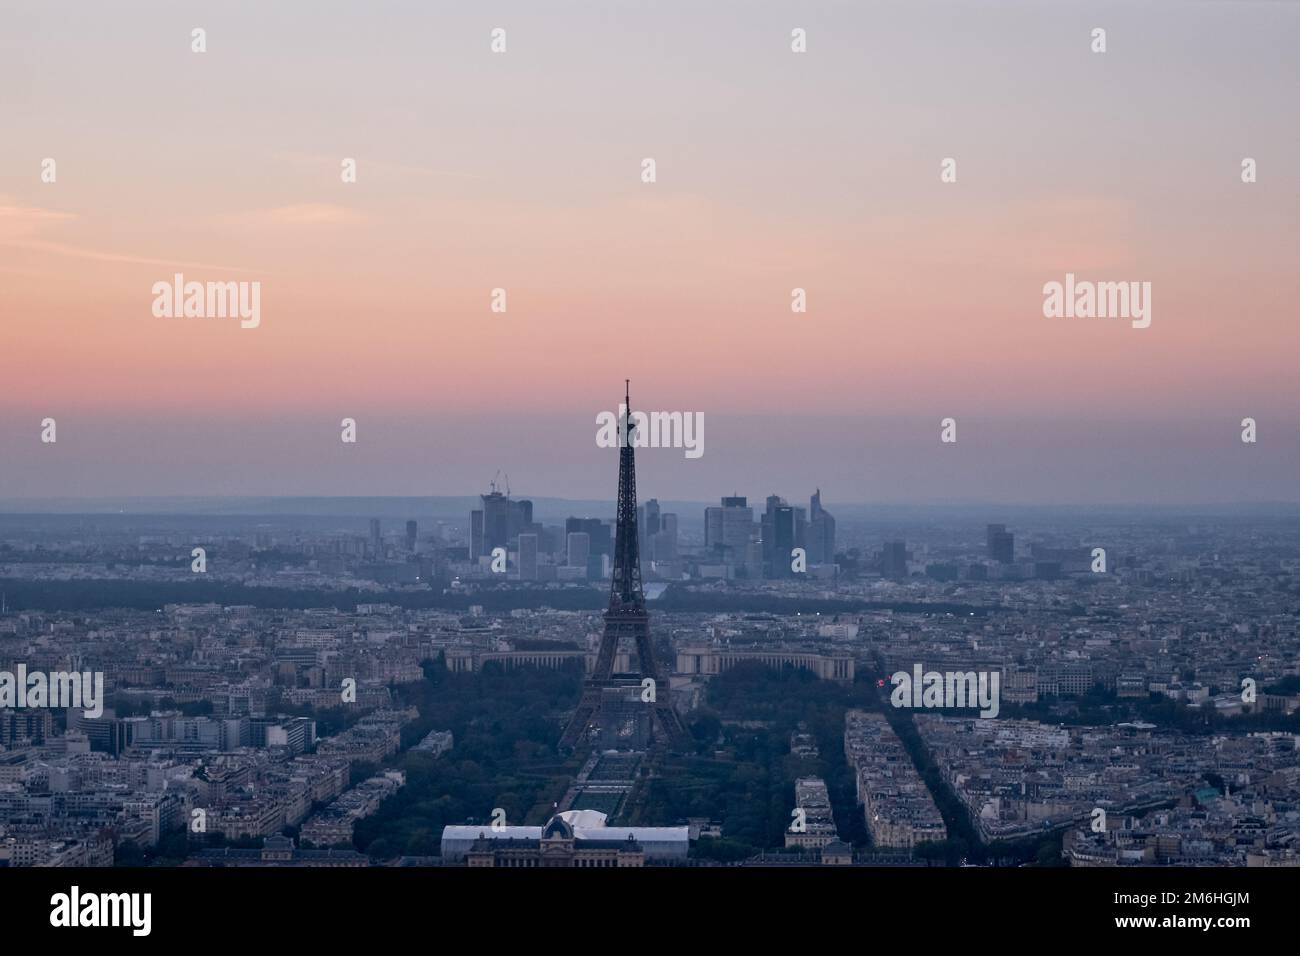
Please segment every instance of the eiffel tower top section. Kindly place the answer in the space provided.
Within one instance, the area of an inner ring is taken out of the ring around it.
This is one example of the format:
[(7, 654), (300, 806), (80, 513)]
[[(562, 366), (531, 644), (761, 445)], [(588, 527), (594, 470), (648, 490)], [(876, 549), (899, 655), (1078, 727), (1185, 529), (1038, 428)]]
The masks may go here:
[(630, 402), (630, 380), (625, 380), (625, 399), (620, 427), (620, 457), (616, 530), (609, 612), (645, 612), (645, 601), (642, 586), (638, 539), (636, 490), (632, 416)]

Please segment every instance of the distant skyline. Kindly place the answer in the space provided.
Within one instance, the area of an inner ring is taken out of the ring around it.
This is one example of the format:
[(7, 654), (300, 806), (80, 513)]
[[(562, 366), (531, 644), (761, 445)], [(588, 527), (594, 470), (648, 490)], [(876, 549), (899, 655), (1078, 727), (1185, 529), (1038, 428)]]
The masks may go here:
[[(460, 5), (322, 2), (312, 5), (138, 2), (127, 19), (110, 5), (6, 3), (0, 49), (6, 142), (0, 165), (0, 498), (477, 494), (500, 468), (520, 494), (612, 500), (618, 456), (595, 445), (596, 414), (615, 408), (629, 377), (634, 408), (702, 413), (704, 456), (648, 448), (637, 455), (640, 497), (705, 501), (733, 492), (801, 500), (820, 486), (826, 502), (1184, 505), (1300, 501), (1300, 376), (1296, 376), (1300, 135), (1292, 101), (1300, 83), (1300, 5), (1220, 3), (752, 3), (732, 5), (600, 3)], [(261, 324), (152, 317), (150, 287), (180, 272), (193, 281), (260, 281)], [(1065, 277), (1152, 283), (1153, 322), (1044, 318), (1042, 286)], [(957, 444), (939, 443), (940, 419), (957, 419)], [(508, 30), (508, 53), (489, 52), (489, 30)], [(791, 28), (807, 29), (808, 53), (790, 53)], [(508, 290), (508, 313), (489, 312), (491, 289)], [(358, 443), (339, 442), (342, 418), (357, 419)], [(1258, 444), (1240, 442), (1242, 418), (1257, 419)], [(1258, 182), (1240, 182), (1242, 157), (1258, 160)], [(58, 443), (39, 442), (44, 417), (57, 419)], [(1107, 53), (1089, 51), (1094, 26), (1108, 30)], [(958, 160), (958, 182), (939, 182), (943, 158)], [(639, 181), (641, 158), (656, 158), (657, 182)], [(357, 159), (357, 183), (340, 182), (342, 158)], [(190, 53), (193, 27), (207, 30), (207, 53)], [(808, 313), (790, 312), (794, 287), (807, 289)], [(57, 182), (40, 182), (43, 158), (57, 159)]]

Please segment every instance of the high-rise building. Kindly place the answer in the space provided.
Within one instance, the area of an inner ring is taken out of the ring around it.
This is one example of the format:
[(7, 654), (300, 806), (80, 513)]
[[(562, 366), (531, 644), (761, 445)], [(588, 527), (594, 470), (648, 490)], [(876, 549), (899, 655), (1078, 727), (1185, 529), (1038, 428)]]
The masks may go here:
[(598, 518), (583, 518), (571, 517), (566, 520), (566, 533), (582, 532), (588, 534), (590, 542), (590, 553), (597, 556), (604, 555), (610, 555), (612, 551), (611, 525)]
[(882, 547), (881, 560), (881, 572), (883, 577), (891, 579), (906, 579), (908, 575), (907, 559), (905, 542), (901, 540), (886, 541)]
[(478, 558), (486, 554), (485, 543), (485, 520), (484, 511), (479, 509), (471, 511), (470, 522), (470, 538), (469, 557), (472, 562), (477, 562)]
[(534, 533), (533, 504), (528, 498), (512, 501), (511, 500), (509, 534), (512, 539), (520, 533), (526, 530)]
[(380, 520), (376, 517), (369, 520), (369, 533), (370, 545), (372, 553), (377, 555), (381, 553), (381, 548), (382, 544)]
[(538, 576), (538, 535), (531, 533), (522, 533), (518, 537), (519, 580), (536, 580)]
[(509, 549), (521, 532), (537, 533), (538, 529), (533, 528), (532, 501), (527, 499), (513, 500), (503, 493), (494, 489), (485, 495), (481, 495), (483, 520), (483, 541), (481, 554), (488, 554), (495, 548)]
[(568, 566), (587, 569), (590, 556), (590, 535), (585, 532), (569, 532), (567, 536), (567, 551), (566, 562)]
[(739, 496), (722, 497), (721, 534), (720, 542), (724, 558), (739, 567), (747, 567), (749, 563), (749, 546), (755, 535), (755, 525), (753, 509), (747, 505), (746, 498)]
[(494, 491), (481, 496), (484, 528), (483, 541), (483, 553), (487, 554), (497, 547), (505, 548), (509, 544), (510, 500), (501, 492)]
[(643, 563), (647, 563), (653, 559), (653, 552), (654, 540), (660, 529), (660, 507), (657, 499), (652, 498), (638, 509), (638, 534), (641, 547), (641, 559)]
[(1006, 532), (1006, 524), (988, 524), (986, 527), (986, 545), (988, 553), (991, 555), (993, 551), (995, 535)]
[(415, 552), (418, 536), (418, 526), (416, 520), (408, 520), (406, 523), (406, 543), (408, 551)]
[(793, 548), (802, 546), (803, 536), (803, 509), (793, 508), (778, 496), (768, 496), (766, 503), (767, 507), (762, 519), (762, 533), (765, 576), (776, 578), (790, 576), (791, 566)]
[(720, 507), (705, 507), (705, 548), (709, 551), (718, 551), (722, 548), (723, 528), (723, 515), (724, 509)]
[(817, 489), (810, 499), (810, 518), (807, 536), (807, 547), (809, 564), (832, 564), (835, 556), (835, 539), (836, 529), (834, 517), (821, 506), (820, 489)]
[(652, 559), (657, 562), (671, 562), (677, 559), (677, 536), (678, 522), (676, 513), (662, 513), (659, 520), (659, 531), (654, 537), (652, 553)]
[(1009, 564), (1014, 562), (1014, 535), (1006, 531), (1005, 524), (988, 524), (986, 531), (987, 547), (990, 558), (996, 561)]
[(743, 496), (727, 496), (722, 498), (720, 507), (705, 508), (705, 548), (715, 554), (723, 561), (738, 568), (744, 568), (750, 563), (749, 546), (754, 534), (754, 522), (753, 509), (747, 505), (747, 499)]

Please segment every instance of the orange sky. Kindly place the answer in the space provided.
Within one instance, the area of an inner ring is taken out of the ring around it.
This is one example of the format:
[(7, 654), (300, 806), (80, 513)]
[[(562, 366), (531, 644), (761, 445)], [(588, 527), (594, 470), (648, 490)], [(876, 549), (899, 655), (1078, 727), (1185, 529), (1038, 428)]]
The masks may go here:
[[(508, 4), (487, 15), (381, 3), (363, 16), (351, 5), (159, 5), (127, 24), (106, 10), (49, 3), (6, 12), (0, 54), (6, 132), (0, 174), (0, 434), (13, 454), (6, 496), (69, 488), (70, 461), (90, 468), (89, 449), (56, 467), (30, 439), (41, 417), (123, 425), (153, 420), (185, 436), (170, 458), (194, 458), (205, 433), (250, 421), (335, 424), (343, 414), (390, 422), (462, 415), (487, 424), (450, 451), (465, 463), (445, 480), (463, 484), (513, 449), (495, 446), (493, 422), (525, 411), (555, 446), (579, 445), (629, 376), (649, 407), (700, 411), (716, 420), (795, 422), (812, 461), (837, 457), (827, 418), (928, 423), (941, 416), (1052, 423), (1107, 452), (1092, 423), (1114, 419), (1198, 426), (1255, 415), (1278, 437), (1297, 425), (1295, 231), (1300, 218), (1300, 135), (1291, 119), (1300, 11), (1280, 5), (1117, 6), (939, 4), (941, 21), (902, 3), (868, 14), (848, 4), (746, 6), (745, 18), (686, 6), (574, 5), (559, 17)], [(180, 271), (190, 280), (259, 280), (263, 290), (261, 327), (241, 330), (236, 320), (153, 318), (150, 287)], [(1153, 323), (1042, 317), (1042, 285), (1069, 272), (1086, 279), (1153, 283)], [(215, 462), (199, 473), (108, 467), (105, 482), (144, 494), (183, 492), (205, 479), (233, 493), (261, 493), (255, 470), (214, 477)], [(748, 445), (696, 472), (665, 475), (665, 497), (761, 467), (763, 447)], [(467, 492), (387, 481), (412, 463), (397, 456), (372, 462), (355, 493)], [(267, 472), (267, 487), (318, 491), (323, 463), (304, 451), (302, 471)], [(562, 493), (572, 482), (562, 462), (532, 463), (539, 492)], [(1243, 495), (1284, 493), (1287, 457)], [(1059, 484), (1026, 475), (1025, 498), (1047, 498)], [(1104, 20), (1109, 52), (1090, 53), (1089, 29)], [(789, 53), (792, 25), (809, 29), (809, 53)], [(773, 480), (817, 480), (785, 463), (775, 460)], [(507, 27), (508, 53), (489, 53), (488, 30)], [(1259, 183), (1240, 183), (1241, 157), (1258, 158)], [(790, 289), (807, 288), (809, 313), (791, 314)], [(1231, 496), (1236, 478), (1220, 478), (1197, 494)], [(939, 161), (957, 158), (958, 183), (939, 182)], [(194, 25), (208, 30), (208, 53), (189, 52)], [(358, 183), (340, 182), (342, 157), (357, 158)], [(643, 156), (657, 159), (658, 182), (638, 181)], [(507, 289), (508, 313), (489, 311), (492, 288)], [(41, 183), (40, 161), (56, 158), (58, 182)], [(1003, 481), (964, 490), (1002, 494)], [(1166, 451), (1198, 459), (1193, 443)]]

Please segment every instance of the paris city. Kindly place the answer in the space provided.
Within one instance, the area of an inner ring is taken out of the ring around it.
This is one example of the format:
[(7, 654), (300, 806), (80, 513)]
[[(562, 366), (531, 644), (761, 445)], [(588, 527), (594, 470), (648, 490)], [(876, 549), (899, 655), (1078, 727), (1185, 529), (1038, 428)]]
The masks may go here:
[(1300, 384), (1296, 371), (1300, 5), (1262, 2), (939, 0), (493, 0), (0, 1), (0, 910), (6, 939), (78, 930), (84, 939), (359, 945), (462, 923), (535, 943), (541, 933), (688, 939), (836, 925), (893, 942), (908, 926), (981, 926), (1011, 938), (1101, 938), (1171, 929), (1227, 942), (1288, 924), (1300, 851)]

